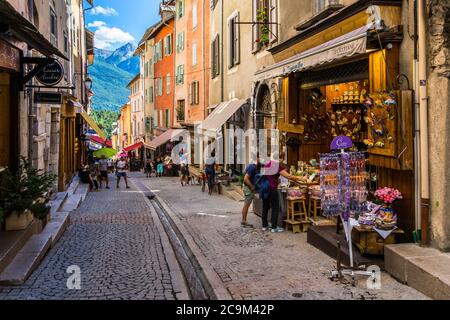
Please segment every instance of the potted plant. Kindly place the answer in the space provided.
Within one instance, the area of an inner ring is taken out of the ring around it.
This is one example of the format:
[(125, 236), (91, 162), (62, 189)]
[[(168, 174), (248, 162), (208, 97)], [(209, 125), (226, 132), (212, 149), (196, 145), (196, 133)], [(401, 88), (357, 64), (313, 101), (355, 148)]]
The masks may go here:
[[(4, 173), (0, 187), (0, 207), (4, 213), (5, 221), (5, 231), (25, 230), (33, 220), (33, 214), (31, 210), (36, 202), (44, 202), (45, 194), (53, 187), (55, 180), (55, 175), (46, 173), (42, 170), (35, 169), (31, 165), (25, 158), (21, 158), (18, 170), (14, 172), (8, 170)], [(40, 215), (45, 210), (36, 207)]]
[(392, 188), (384, 187), (386, 188), (379, 188), (374, 194), (378, 201), (377, 202), (382, 205), (379, 216), (376, 221), (377, 227), (383, 229), (390, 229), (396, 226), (397, 222), (397, 218), (392, 207), (393, 203), (398, 200), (403, 199), (403, 197), (400, 191), (396, 189)]
[(39, 202), (35, 202), (37, 203), (32, 204), (30, 208), (30, 210), (35, 218), (42, 221), (43, 223), (43, 227), (47, 224), (49, 220), (49, 216), (51, 208), (50, 206), (49, 206), (45, 203)]
[(257, 11), (257, 17), (256, 17), (258, 22), (262, 23), (260, 29), (260, 37), (255, 41), (258, 42), (263, 47), (268, 45), (270, 41), (270, 30), (268, 24), (269, 18), (268, 20), (267, 9), (263, 8)]

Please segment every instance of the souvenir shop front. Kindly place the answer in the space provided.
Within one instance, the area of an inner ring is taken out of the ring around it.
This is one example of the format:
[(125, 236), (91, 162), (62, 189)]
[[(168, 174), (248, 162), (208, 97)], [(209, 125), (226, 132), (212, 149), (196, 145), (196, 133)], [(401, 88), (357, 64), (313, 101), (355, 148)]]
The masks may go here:
[[(387, 243), (412, 241), (415, 227), (414, 193), (412, 91), (401, 90), (397, 80), (399, 75), (399, 50), (402, 37), (394, 30), (389, 31), (389, 43), (380, 40), (373, 31), (364, 26), (351, 32), (268, 67), (256, 74), (259, 84), (269, 86), (271, 82), (280, 83), (278, 107), (284, 109), (283, 116), (279, 117), (277, 126), (280, 131), (280, 146), (283, 150), (284, 160), (290, 173), (302, 177), (302, 185), (290, 185), (286, 190), (286, 227), (295, 231), (317, 232), (321, 228), (329, 228), (336, 234), (336, 224), (341, 220), (347, 221), (351, 211), (355, 243), (363, 254), (383, 254), (383, 249), (371, 242)], [(344, 219), (337, 218), (344, 212)]]

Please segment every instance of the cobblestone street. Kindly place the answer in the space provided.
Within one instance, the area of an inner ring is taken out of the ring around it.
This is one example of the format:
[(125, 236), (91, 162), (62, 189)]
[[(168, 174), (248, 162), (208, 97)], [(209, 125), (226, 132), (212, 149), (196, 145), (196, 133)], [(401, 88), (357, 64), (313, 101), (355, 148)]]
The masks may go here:
[[(71, 223), (63, 236), (24, 285), (20, 287), (0, 287), (0, 299), (158, 299), (175, 299), (176, 295), (173, 277), (175, 271), (171, 270), (166, 259), (163, 241), (169, 242), (161, 236), (145, 198), (131, 183), (132, 189), (126, 190), (123, 184), (121, 189), (104, 190), (89, 193), (86, 199), (77, 210), (71, 213)], [(81, 271), (81, 290), (68, 290), (66, 283), (70, 274), (66, 273), (67, 268), (73, 265), (79, 266)], [(170, 259), (173, 259), (173, 254), (170, 250)]]
[(260, 229), (260, 218), (249, 212), (249, 221), (256, 229), (244, 229), (240, 227), (240, 214), (242, 203), (230, 200), (226, 197), (215, 194), (211, 197), (201, 191), (199, 186), (180, 187), (178, 178), (140, 179), (165, 201), (196, 243), (201, 252), (218, 275), (226, 289), (234, 299), (358, 299), (362, 300), (383, 299), (428, 299), (423, 294), (398, 282), (386, 273), (382, 273), (382, 290), (367, 290), (365, 277), (361, 279), (355, 288), (350, 284), (335, 282), (328, 279), (331, 270), (335, 269), (335, 261), (306, 242), (306, 234), (294, 234), (287, 232), (280, 234), (263, 233)]

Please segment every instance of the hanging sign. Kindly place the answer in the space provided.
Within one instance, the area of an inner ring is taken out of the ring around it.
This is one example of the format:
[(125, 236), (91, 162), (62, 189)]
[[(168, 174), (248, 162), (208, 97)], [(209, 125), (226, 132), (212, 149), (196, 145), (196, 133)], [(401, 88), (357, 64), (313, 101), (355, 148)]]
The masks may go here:
[(351, 148), (354, 146), (352, 141), (351, 138), (350, 138), (346, 136), (337, 136), (332, 142), (331, 146), (331, 150), (338, 150)]
[(64, 73), (64, 69), (62, 64), (57, 60), (56, 60), (51, 64), (46, 65), (43, 69), (38, 72), (35, 77), (40, 83), (46, 86), (54, 86), (58, 84), (63, 79)]
[(35, 92), (34, 95), (34, 103), (50, 104), (61, 105), (62, 103), (62, 93), (56, 92)]

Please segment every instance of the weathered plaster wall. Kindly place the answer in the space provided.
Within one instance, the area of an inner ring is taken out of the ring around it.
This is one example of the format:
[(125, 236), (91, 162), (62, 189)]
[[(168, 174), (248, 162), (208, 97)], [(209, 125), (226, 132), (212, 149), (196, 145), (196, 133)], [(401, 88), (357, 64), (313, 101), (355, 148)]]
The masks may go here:
[(432, 245), (444, 251), (450, 251), (450, 146), (450, 49), (450, 0), (433, 0), (427, 2), (429, 17), (429, 77), (428, 81), (429, 99), (429, 144), (430, 150), (431, 224)]

